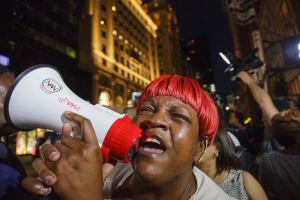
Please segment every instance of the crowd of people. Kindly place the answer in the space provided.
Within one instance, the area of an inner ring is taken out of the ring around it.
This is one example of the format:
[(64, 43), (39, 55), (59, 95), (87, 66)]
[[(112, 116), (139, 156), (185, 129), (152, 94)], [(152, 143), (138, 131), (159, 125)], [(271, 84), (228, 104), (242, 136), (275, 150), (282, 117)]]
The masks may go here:
[[(127, 110), (132, 118), (132, 122), (141, 128), (143, 133), (138, 150), (130, 163), (112, 162), (104, 162), (94, 130), (89, 120), (77, 114), (70, 112), (63, 113), (66, 118), (80, 125), (82, 138), (72, 138), (72, 126), (68, 123), (63, 124), (60, 141), (53, 143), (48, 143), (41, 146), (40, 152), (42, 156), (33, 160), (32, 167), (36, 174), (36, 178), (27, 176), (22, 169), (18, 169), (0, 159), (0, 199), (13, 199), (10, 193), (22, 195), (22, 199), (63, 199), (68, 200), (95, 199), (124, 199), (203, 200), (249, 199), (256, 200), (300, 199), (300, 178), (300, 172), (296, 169), (300, 164), (300, 110), (296, 108), (279, 111), (266, 91), (259, 86), (249, 73), (242, 71), (236, 75), (243, 83), (247, 85), (254, 99), (262, 112), (265, 126), (271, 130), (269, 134), (262, 135), (261, 146), (257, 146), (257, 151), (253, 151), (247, 144), (249, 140), (247, 128), (243, 123), (239, 111), (223, 111), (200, 86), (198, 82), (191, 78), (174, 74), (172, 75), (165, 74), (152, 81), (143, 92), (135, 108), (135, 114), (131, 108)], [(8, 166), (12, 172), (9, 181), (3, 181)], [(262, 146), (266, 143), (270, 144), (272, 148), (267, 151), (262, 151)], [(1, 157), (3, 151), (1, 147)]]

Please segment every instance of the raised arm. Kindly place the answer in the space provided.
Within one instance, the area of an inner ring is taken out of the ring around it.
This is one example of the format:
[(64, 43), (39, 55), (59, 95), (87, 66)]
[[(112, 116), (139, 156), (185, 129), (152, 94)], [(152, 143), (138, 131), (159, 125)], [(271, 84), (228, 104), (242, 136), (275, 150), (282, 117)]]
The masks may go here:
[(273, 116), (279, 112), (278, 110), (273, 103), (271, 98), (266, 91), (259, 86), (256, 82), (250, 75), (249, 73), (242, 71), (237, 74), (237, 77), (245, 83), (249, 88), (255, 101), (256, 101), (262, 112), (269, 126), (270, 124), (271, 126), (271, 120)]

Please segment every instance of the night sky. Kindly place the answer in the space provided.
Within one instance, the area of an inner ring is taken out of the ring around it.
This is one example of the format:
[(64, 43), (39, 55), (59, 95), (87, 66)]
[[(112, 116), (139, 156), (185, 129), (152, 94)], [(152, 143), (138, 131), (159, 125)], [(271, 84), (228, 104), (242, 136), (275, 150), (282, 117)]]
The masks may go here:
[(203, 35), (207, 35), (210, 43), (211, 58), (214, 71), (215, 80), (216, 82), (217, 92), (222, 94), (232, 92), (234, 84), (228, 79), (230, 79), (229, 75), (222, 73), (226, 65), (223, 61), (218, 54), (219, 51), (232, 51), (232, 40), (230, 35), (228, 26), (227, 21), (226, 14), (222, 9), (221, 0), (212, 0), (208, 1), (200, 0), (168, 0), (171, 4), (176, 12), (176, 14), (180, 28), (180, 36), (183, 40), (192, 36)]

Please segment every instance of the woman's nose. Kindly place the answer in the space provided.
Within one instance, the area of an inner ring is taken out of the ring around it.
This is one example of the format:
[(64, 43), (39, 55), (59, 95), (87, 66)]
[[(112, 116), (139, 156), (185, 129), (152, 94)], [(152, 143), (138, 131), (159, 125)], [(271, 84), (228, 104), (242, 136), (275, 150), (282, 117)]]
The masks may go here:
[(151, 128), (160, 128), (164, 130), (164, 131), (168, 129), (169, 125), (168, 120), (166, 118), (165, 114), (161, 112), (155, 112), (157, 113), (153, 113), (153, 115), (149, 116), (143, 120), (140, 124), (140, 128), (143, 130), (147, 130)]

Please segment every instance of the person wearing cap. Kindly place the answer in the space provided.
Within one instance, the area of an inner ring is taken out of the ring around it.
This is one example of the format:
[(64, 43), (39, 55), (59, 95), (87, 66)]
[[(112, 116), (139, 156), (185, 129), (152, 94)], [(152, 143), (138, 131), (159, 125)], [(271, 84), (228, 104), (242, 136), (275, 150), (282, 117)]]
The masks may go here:
[(24, 187), (33, 192), (43, 194), (47, 192), (45, 186), (52, 186), (55, 193), (63, 199), (69, 200), (74, 199), (98, 199), (157, 199), (172, 200), (177, 199), (184, 200), (191, 199), (195, 200), (202, 199), (226, 200), (231, 198), (217, 185), (201, 171), (194, 166), (201, 158), (206, 150), (207, 146), (213, 143), (218, 127), (218, 114), (213, 101), (201, 88), (196, 80), (178, 75), (162, 75), (149, 84), (140, 98), (136, 111), (136, 115), (133, 122), (143, 130), (143, 135), (137, 152), (130, 163), (102, 164), (103, 160), (94, 130), (89, 120), (74, 113), (65, 113), (65, 117), (79, 124), (81, 128), (82, 140), (70, 137), (72, 130), (71, 125), (67, 123), (63, 125), (61, 142), (55, 145), (46, 145), (41, 149), (44, 160), (40, 159), (33, 160), (33, 167), (44, 184), (34, 179), (27, 179), (24, 183)]

